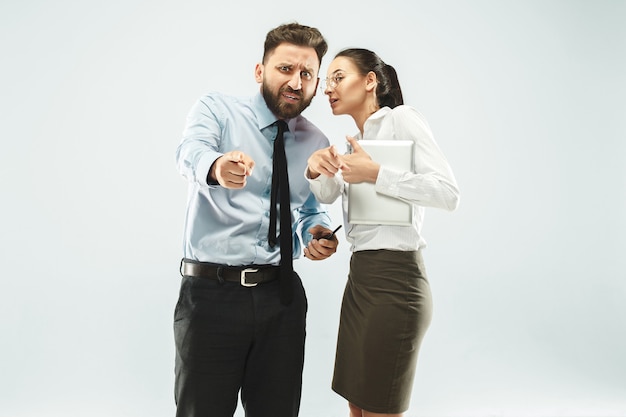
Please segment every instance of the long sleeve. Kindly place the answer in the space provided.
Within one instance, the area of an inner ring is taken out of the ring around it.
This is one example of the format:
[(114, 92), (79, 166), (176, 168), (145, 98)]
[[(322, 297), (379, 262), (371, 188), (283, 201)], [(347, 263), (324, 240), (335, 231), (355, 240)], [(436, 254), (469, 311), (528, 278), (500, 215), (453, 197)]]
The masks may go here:
[(453, 173), (447, 160), (435, 141), (427, 123), (417, 110), (407, 106), (397, 107), (391, 114), (396, 139), (410, 139), (414, 141), (414, 172), (403, 172), (385, 166), (381, 166), (375, 186), (377, 192), (425, 207), (433, 207), (452, 211), (456, 209), (459, 203), (459, 190)]
[(306, 247), (313, 237), (309, 232), (310, 228), (316, 225), (321, 225), (328, 228), (330, 227), (330, 218), (325, 208), (321, 206), (314, 195), (310, 194), (309, 198), (305, 202), (299, 210), (298, 222), (298, 226), (297, 228), (302, 239), (304, 247)]
[(331, 204), (342, 194), (344, 186), (344, 182), (339, 171), (334, 177), (331, 178), (324, 175), (320, 175), (314, 179), (309, 178), (307, 175), (308, 170), (305, 170), (305, 177), (309, 183), (311, 191), (318, 201), (325, 204)]
[(207, 96), (197, 101), (187, 116), (187, 121), (182, 140), (177, 149), (176, 156), (177, 167), (181, 175), (189, 181), (207, 187), (207, 176), (212, 165), (217, 158), (223, 154), (218, 151), (222, 137), (219, 120), (211, 109), (217, 109), (216, 104), (210, 105), (213, 101), (213, 97)]

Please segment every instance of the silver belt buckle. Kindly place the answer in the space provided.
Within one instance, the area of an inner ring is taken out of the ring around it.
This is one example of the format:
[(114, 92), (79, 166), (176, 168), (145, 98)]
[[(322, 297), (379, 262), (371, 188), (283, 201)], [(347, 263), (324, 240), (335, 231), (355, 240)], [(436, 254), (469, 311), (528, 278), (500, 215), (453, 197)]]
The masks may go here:
[(249, 273), (253, 273), (258, 272), (258, 269), (251, 268), (247, 268), (241, 271), (240, 280), (241, 285), (245, 287), (253, 287), (257, 285), (259, 283), (247, 283), (246, 280), (246, 274)]

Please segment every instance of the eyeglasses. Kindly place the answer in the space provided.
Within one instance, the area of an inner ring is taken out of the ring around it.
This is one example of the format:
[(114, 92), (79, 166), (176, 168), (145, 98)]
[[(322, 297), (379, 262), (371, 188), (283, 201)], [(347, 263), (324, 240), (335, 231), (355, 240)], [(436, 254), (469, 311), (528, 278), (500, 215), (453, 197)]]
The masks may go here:
[(326, 79), (321, 80), (321, 91), (324, 92), (327, 88), (331, 89), (335, 89), (347, 75), (353, 74), (355, 73), (338, 72), (340, 73), (336, 73), (331, 76), (326, 78)]

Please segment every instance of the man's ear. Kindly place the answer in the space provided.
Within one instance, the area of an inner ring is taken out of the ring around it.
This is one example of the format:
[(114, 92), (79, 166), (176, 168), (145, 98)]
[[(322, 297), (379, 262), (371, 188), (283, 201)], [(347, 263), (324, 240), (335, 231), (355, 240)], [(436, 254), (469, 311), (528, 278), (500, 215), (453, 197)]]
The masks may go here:
[(259, 63), (257, 63), (255, 67), (255, 79), (257, 83), (262, 83), (263, 79), (263, 74), (264, 68), (263, 64)]

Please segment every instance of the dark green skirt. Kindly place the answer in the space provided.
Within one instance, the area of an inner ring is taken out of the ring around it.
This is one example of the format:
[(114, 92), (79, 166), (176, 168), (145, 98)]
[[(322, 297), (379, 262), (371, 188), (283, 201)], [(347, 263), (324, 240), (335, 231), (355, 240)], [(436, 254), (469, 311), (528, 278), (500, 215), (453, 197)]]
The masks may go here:
[(367, 250), (353, 253), (350, 263), (350, 271), (342, 303), (332, 389), (355, 405), (367, 411), (377, 413), (401, 413), (408, 410), (419, 348), (432, 316), (432, 299), (422, 257), (419, 251), (412, 252), (383, 250)]

